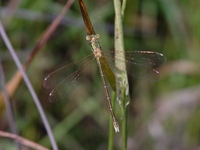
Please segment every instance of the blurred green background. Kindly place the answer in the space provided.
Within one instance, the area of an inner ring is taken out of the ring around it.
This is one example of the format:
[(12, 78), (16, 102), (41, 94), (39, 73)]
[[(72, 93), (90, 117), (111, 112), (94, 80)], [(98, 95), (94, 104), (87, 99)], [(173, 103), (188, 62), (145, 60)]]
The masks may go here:
[[(167, 62), (158, 68), (160, 72), (160, 78), (156, 81), (130, 78), (130, 91), (131, 101), (128, 107), (128, 150), (146, 150), (175, 150), (180, 149), (185, 150), (198, 149), (200, 145), (199, 139), (200, 135), (200, 113), (199, 109), (200, 95), (200, 43), (200, 10), (199, 12), (200, 0), (195, 0), (191, 1), (187, 0), (177, 1), (179, 0), (129, 0), (126, 7), (123, 25), (124, 25), (124, 41), (126, 50), (150, 50), (163, 53), (167, 57)], [(33, 60), (27, 71), (29, 77), (39, 98), (53, 130), (59, 149), (98, 150), (103, 150), (107, 149), (108, 142), (108, 132), (109, 112), (96, 62), (90, 64), (77, 85), (69, 95), (63, 100), (56, 103), (50, 103), (48, 99), (48, 92), (42, 85), (43, 80), (48, 74), (62, 66), (72, 63), (85, 57), (92, 52), (85, 38), (86, 34), (84, 26), (77, 1), (76, 0), (53, 35)], [(60, 12), (66, 2), (63, 0), (38, 0), (30, 1), (26, 0), (22, 1), (5, 1), (1, 0), (0, 14), (0, 18), (3, 23), (9, 38), (21, 61), (23, 63), (45, 30)], [(45, 130), (37, 110), (30, 94), (23, 81), (18, 88), (12, 100), (16, 123), (20, 136), (24, 137), (45, 146), (50, 147), (49, 141)], [(114, 49), (114, 13), (113, 1), (99, 0), (95, 1), (89, 0), (84, 1), (86, 6), (95, 30), (101, 36), (100, 41), (103, 50), (110, 50)], [(2, 40), (0, 40), (0, 59), (2, 60), (7, 82), (12, 77), (17, 70), (16, 66)], [(6, 108), (1, 110), (0, 130), (9, 131), (8, 121), (6, 112)], [(0, 144), (3, 149), (15, 149), (11, 141), (4, 138), (0, 138)], [(115, 134), (115, 149), (118, 150), (121, 146), (121, 133)], [(118, 121), (121, 118), (120, 107), (117, 107), (118, 111), (117, 116)], [(8, 11), (7, 8), (12, 8), (12, 11)]]

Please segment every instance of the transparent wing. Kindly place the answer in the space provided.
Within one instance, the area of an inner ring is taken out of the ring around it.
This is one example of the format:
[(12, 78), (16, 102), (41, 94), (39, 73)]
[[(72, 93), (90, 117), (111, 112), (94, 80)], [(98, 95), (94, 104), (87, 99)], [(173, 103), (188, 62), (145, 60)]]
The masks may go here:
[(150, 51), (126, 51), (125, 53), (127, 61), (128, 60), (130, 61), (128, 62), (133, 62), (137, 63), (142, 64), (149, 67), (157, 67), (164, 63), (165, 61), (166, 63), (166, 57), (161, 53)]
[[(116, 53), (123, 53), (120, 51), (103, 51), (105, 57), (108, 61), (112, 60), (112, 62), (117, 61), (121, 62), (125, 62), (127, 70), (127, 73), (132, 76), (137, 78), (148, 79), (152, 80), (153, 79), (157, 79), (158, 77), (159, 72), (155, 69), (154, 68), (159, 66), (165, 62), (166, 62), (166, 57), (161, 53), (150, 51), (125, 51), (125, 57), (126, 59), (116, 57), (115, 54)], [(115, 71), (119, 71), (119, 69), (115, 67)]]
[[(162, 64), (166, 61), (166, 59), (164, 55), (160, 53), (151, 51), (126, 51), (125, 53), (126, 59), (115, 57), (115, 53), (122, 53), (119, 51), (103, 51), (105, 57), (109, 64), (112, 64), (111, 69), (114, 69), (114, 71), (119, 71), (119, 69), (115, 67), (114, 66), (114, 61), (125, 62), (126, 64), (128, 74), (134, 76), (132, 77), (151, 79), (157, 79), (159, 72), (155, 69), (153, 68), (157, 67)], [(69, 94), (72, 91), (77, 84), (77, 83), (80, 79), (84, 71), (86, 70), (87, 66), (94, 58), (93, 54), (90, 54), (90, 55), (76, 62), (63, 67), (55, 71), (50, 74), (44, 79), (43, 86), (46, 88), (51, 90), (50, 94), (49, 95), (49, 99), (51, 102), (55, 102), (59, 99), (64, 99), (68, 93)]]
[(72, 91), (77, 84), (85, 70), (86, 70), (87, 66), (94, 58), (93, 54), (90, 54), (90, 55), (76, 62), (60, 68), (57, 70), (51, 73), (45, 78), (43, 82), (43, 86), (51, 91), (49, 95), (49, 98), (50, 102), (55, 102), (59, 99), (64, 99), (68, 93), (69, 94)]

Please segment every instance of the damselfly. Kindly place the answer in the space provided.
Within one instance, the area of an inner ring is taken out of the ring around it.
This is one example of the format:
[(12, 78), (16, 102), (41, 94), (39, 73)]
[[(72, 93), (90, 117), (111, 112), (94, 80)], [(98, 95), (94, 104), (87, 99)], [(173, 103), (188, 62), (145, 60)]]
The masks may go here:
[[(115, 53), (121, 53), (118, 51), (102, 51), (100, 45), (98, 41), (99, 35), (95, 34), (96, 35), (90, 35), (86, 36), (86, 40), (88, 40), (91, 46), (93, 53), (82, 59), (72, 64), (63, 67), (49, 74), (45, 79), (43, 84), (45, 88), (52, 88), (52, 89), (49, 95), (49, 100), (53, 103), (59, 99), (65, 98), (67, 94), (71, 93), (71, 92), (76, 85), (78, 80), (80, 79), (83, 73), (87, 68), (88, 64), (93, 60), (96, 59), (100, 73), (106, 98), (107, 100), (114, 127), (116, 132), (119, 132), (119, 126), (116, 120), (111, 103), (106, 81), (105, 76), (107, 77), (109, 75), (105, 74), (105, 67), (109, 67), (107, 61), (116, 61), (125, 62), (128, 74), (134, 77), (145, 78), (157, 78), (159, 72), (153, 68), (157, 67), (166, 61), (166, 59), (164, 55), (160, 53), (151, 51), (126, 51), (125, 53), (126, 59), (120, 58), (115, 57)], [(66, 73), (66, 77), (59, 80), (54, 77), (61, 73)], [(114, 67), (115, 68), (110, 68), (116, 71), (120, 71), (119, 69)], [(112, 87), (113, 89), (116, 87)]]

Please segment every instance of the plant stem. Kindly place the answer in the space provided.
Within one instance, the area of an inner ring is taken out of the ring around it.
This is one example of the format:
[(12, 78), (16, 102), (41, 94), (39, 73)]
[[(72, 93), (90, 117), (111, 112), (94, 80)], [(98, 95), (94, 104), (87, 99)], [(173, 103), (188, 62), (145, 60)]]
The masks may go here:
[(46, 116), (36, 93), (34, 90), (32, 85), (26, 73), (25, 72), (23, 67), (15, 51), (10, 42), (4, 29), (1, 20), (0, 22), (0, 35), (1, 35), (3, 40), (15, 63), (22, 74), (23, 78), (32, 97), (34, 101), (39, 112), (41, 118), (43, 122), (45, 128), (50, 140), (53, 150), (58, 150), (58, 147), (54, 137), (50, 126)]
[(126, 150), (127, 148), (127, 109), (126, 105), (127, 107), (127, 103), (126, 99), (129, 97), (126, 97), (125, 92), (126, 89), (124, 88), (122, 88), (122, 94), (123, 98), (122, 105), (122, 114), (123, 118), (122, 121), (122, 150)]
[[(126, 70), (126, 66), (125, 62), (123, 63), (120, 61), (116, 61), (115, 64), (116, 68), (120, 70), (120, 72), (116, 72), (116, 76), (117, 94), (117, 99), (118, 99), (122, 109), (122, 113), (123, 117), (122, 122), (122, 146), (123, 150), (126, 150), (127, 148), (127, 113), (126, 106), (128, 105), (129, 101), (129, 97), (128, 95), (129, 91), (128, 80)], [(119, 51), (122, 51), (122, 53), (115, 53), (116, 58), (117, 57), (125, 60), (124, 47), (123, 27), (122, 22), (122, 18), (123, 18), (122, 14), (124, 14), (125, 4), (125, 0), (124, 2), (122, 8), (123, 6), (123, 10), (122, 11), (121, 5), (121, 1), (119, 0), (114, 0), (115, 16), (115, 49)]]
[[(111, 116), (110, 115), (109, 124), (109, 133), (108, 146), (108, 150), (113, 150), (114, 149), (113, 146), (114, 138), (113, 140), (114, 134), (113, 121)], [(112, 92), (112, 97), (111, 102), (113, 107), (113, 111), (115, 112), (115, 108), (116, 96), (116, 92)]]
[(123, 0), (122, 5), (122, 9), (121, 7), (122, 12), (121, 10), (122, 16), (123, 17), (124, 17), (124, 13), (126, 6), (126, 0)]

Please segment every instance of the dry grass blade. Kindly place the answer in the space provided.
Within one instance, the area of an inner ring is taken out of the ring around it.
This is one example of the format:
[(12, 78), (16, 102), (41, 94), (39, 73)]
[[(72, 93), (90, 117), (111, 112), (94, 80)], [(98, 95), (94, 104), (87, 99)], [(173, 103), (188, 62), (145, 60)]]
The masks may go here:
[(32, 51), (32, 52), (29, 56), (24, 66), (25, 66), (25, 68), (27, 67), (33, 58), (42, 47), (47, 41), (51, 36), (56, 29), (60, 23), (64, 16), (71, 6), (73, 4), (74, 0), (71, 0), (67, 1), (67, 2), (61, 12), (48, 28), (46, 30), (39, 40), (38, 42)]
[(39, 150), (49, 150), (49, 149), (42, 146), (38, 144), (28, 140), (22, 137), (18, 136), (17, 135), (2, 131), (0, 131), (0, 136), (3, 137), (9, 138), (17, 141), (23, 145), (24, 145), (31, 148)]
[[(1, 59), (0, 61), (0, 83), (1, 81), (2, 90), (4, 94), (4, 98), (6, 106), (7, 114), (8, 119), (9, 123), (10, 130), (12, 133), (17, 135), (18, 134), (14, 118), (14, 115), (12, 105), (8, 96), (8, 94), (5, 87), (5, 83), (4, 68), (3, 70)], [(20, 147), (19, 143), (16, 142), (15, 145), (16, 143), (16, 148), (19, 150), (20, 150), (21, 145)]]
[[(23, 65), (25, 70), (29, 65), (31, 61), (32, 61), (34, 57), (39, 51), (45, 43), (46, 43), (60, 23), (64, 16), (71, 6), (73, 4), (74, 0), (68, 0), (61, 12), (58, 16), (46, 30), (43, 34), (39, 39), (36, 45), (33, 49), (29, 56), (28, 57), (24, 65)], [(18, 71), (17, 71), (10, 81), (7, 83), (6, 88), (10, 97), (12, 97), (14, 94), (16, 90), (22, 79), (22, 76), (20, 72)], [(4, 106), (4, 104), (2, 92), (0, 94), (0, 107), (1, 111)]]

